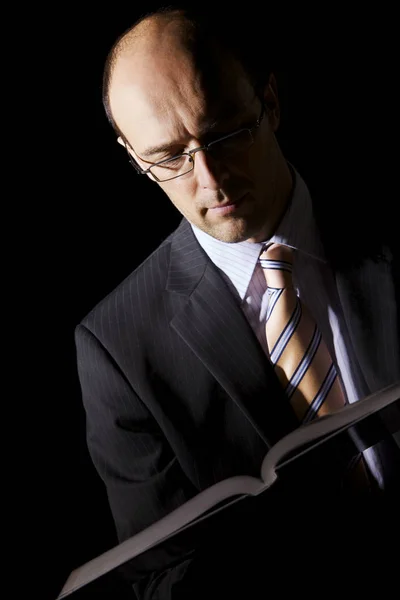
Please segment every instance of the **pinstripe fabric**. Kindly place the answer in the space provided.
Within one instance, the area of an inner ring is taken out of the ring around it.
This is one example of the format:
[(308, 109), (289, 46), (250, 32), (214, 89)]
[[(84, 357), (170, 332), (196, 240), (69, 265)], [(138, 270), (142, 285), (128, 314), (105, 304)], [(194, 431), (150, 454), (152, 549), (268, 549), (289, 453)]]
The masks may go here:
[[(168, 513), (199, 490), (238, 472), (259, 475), (259, 468), (267, 448), (296, 426), (293, 417), (281, 401), (282, 391), (270, 371), (265, 355), (249, 334), (247, 321), (206, 256), (199, 247), (188, 224), (184, 222), (155, 252), (86, 316), (76, 330), (77, 363), (83, 402), (87, 416), (87, 433), (88, 447), (94, 464), (105, 484), (119, 539), (125, 539)], [(270, 404), (261, 402), (266, 390), (272, 395)]]
[[(261, 269), (255, 268), (258, 252), (256, 245), (230, 245), (229, 250), (240, 259), (235, 262), (223, 243), (216, 247), (234, 268), (236, 279), (217, 267), (212, 251), (199, 242), (188, 222), (183, 218), (181, 224), (147, 259), (90, 311), (76, 328), (77, 365), (86, 415), (88, 447), (94, 464), (105, 485), (118, 536), (121, 541), (154, 522), (199, 491), (226, 477), (243, 473), (257, 475), (268, 447), (298, 425), (263, 348), (262, 322), (265, 318), (265, 281)], [(370, 322), (369, 306), (353, 300), (357, 289), (373, 290), (373, 275), (357, 272), (354, 280), (359, 285), (353, 290), (353, 278), (336, 278), (338, 293), (325, 304), (325, 294), (330, 282), (321, 259), (315, 257), (315, 248), (310, 248), (309, 227), (301, 253), (300, 293), (313, 299), (319, 321), (330, 337), (335, 359), (343, 368), (345, 382), (358, 381), (354, 367), (360, 367), (360, 380), (367, 389), (396, 377), (398, 358), (396, 340), (390, 331), (376, 332), (390, 363), (370, 369), (376, 351), (363, 337), (362, 321)], [(157, 596), (167, 598), (175, 582), (183, 577), (196, 543), (191, 539), (178, 547), (171, 541), (172, 549), (146, 553), (140, 566), (144, 579), (140, 584), (141, 590), (152, 588)], [(385, 266), (378, 271), (386, 297), (378, 299), (388, 318), (396, 321), (390, 287), (391, 278)], [(347, 347), (346, 326), (357, 351), (352, 365), (344, 352)], [(339, 321), (336, 302), (342, 307), (346, 317)], [(336, 331), (331, 325), (336, 320), (341, 325)], [(376, 327), (385, 325), (379, 319)]]
[[(296, 269), (293, 275), (294, 286), (299, 296), (310, 309), (326, 343), (344, 390), (348, 402), (353, 402), (376, 390), (400, 379), (400, 350), (397, 329), (397, 309), (390, 265), (383, 262), (376, 264), (371, 261), (344, 276), (340, 273), (333, 274), (327, 262), (312, 209), (312, 202), (307, 186), (297, 171), (293, 169), (295, 176), (295, 188), (289, 207), (275, 234), (263, 243), (282, 243), (297, 250)], [(212, 237), (192, 225), (195, 236), (206, 253), (215, 264), (241, 308), (264, 351), (268, 356), (268, 349), (264, 324), (267, 316), (268, 302), (267, 284), (257, 259), (264, 245), (246, 242), (227, 244)], [(370, 448), (364, 452), (365, 458), (378, 483), (382, 485), (382, 461), (377, 449)], [(359, 294), (361, 289), (365, 290), (365, 299)], [(375, 294), (377, 284), (382, 294)]]

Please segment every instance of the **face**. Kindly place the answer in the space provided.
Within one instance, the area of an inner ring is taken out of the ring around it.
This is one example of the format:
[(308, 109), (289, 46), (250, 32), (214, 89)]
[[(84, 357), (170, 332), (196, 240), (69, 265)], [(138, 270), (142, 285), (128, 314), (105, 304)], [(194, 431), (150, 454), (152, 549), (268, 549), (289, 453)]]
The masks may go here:
[[(149, 49), (130, 58), (122, 58), (115, 72), (110, 92), (111, 107), (114, 117), (130, 146), (132, 156), (142, 169), (146, 169), (152, 164), (209, 143), (242, 127), (253, 127), (262, 111), (262, 101), (256, 97), (254, 91), (241, 67), (233, 59), (221, 56), (215, 68), (216, 75), (211, 82), (198, 72), (189, 54), (180, 48), (172, 52), (159, 52), (159, 50)], [(195, 167), (190, 173), (168, 181), (157, 183), (182, 215), (192, 223), (212, 236), (225, 242), (262, 241), (271, 235), (285, 205), (290, 189), (290, 174), (275, 137), (279, 119), (279, 110), (274, 79), (272, 77), (263, 97), (267, 109), (260, 126), (253, 134), (253, 144), (227, 157), (200, 151), (194, 155)]]

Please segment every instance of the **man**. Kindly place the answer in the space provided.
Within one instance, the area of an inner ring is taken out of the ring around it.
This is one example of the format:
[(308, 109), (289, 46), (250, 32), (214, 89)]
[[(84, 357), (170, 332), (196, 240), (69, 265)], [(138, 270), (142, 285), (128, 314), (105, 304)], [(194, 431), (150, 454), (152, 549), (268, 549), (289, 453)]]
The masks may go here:
[[(229, 30), (189, 12), (170, 9), (143, 18), (116, 42), (107, 61), (104, 82), (104, 101), (109, 118), (135, 169), (161, 188), (183, 217), (179, 226), (125, 281), (86, 316), (76, 331), (79, 373), (88, 427), (88, 445), (96, 467), (105, 482), (120, 541), (156, 521), (201, 490), (228, 476), (245, 473), (257, 475), (267, 448), (299, 424), (271, 362), (265, 324), (269, 290), (259, 258), (264, 246), (276, 243), (296, 250), (296, 288), (317, 321), (349, 402), (400, 379), (400, 354), (390, 248), (384, 247), (378, 261), (363, 260), (340, 270), (323, 244), (308, 189), (296, 169), (285, 158), (275, 138), (281, 116), (275, 75), (266, 68), (259, 69), (251, 49)], [(136, 593), (142, 598), (194, 597), (196, 586), (216, 573), (210, 563), (197, 562), (195, 539), (190, 548), (149, 555), (135, 584)], [(367, 479), (381, 490), (395, 479), (395, 444), (389, 435), (386, 446), (375, 445), (364, 452)], [(317, 483), (333, 490), (340, 489), (333, 457), (324, 482)], [(375, 280), (380, 282), (382, 293), (373, 295)], [(252, 576), (244, 569), (244, 580)], [(377, 353), (386, 358), (377, 362)]]

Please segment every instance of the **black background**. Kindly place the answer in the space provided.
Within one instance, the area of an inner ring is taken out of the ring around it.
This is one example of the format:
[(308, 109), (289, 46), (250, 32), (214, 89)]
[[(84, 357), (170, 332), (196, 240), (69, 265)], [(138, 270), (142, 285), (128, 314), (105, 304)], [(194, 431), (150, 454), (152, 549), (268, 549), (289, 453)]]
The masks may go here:
[[(34, 412), (33, 445), (29, 447), (29, 494), (40, 508), (39, 537), (44, 546), (42, 561), (51, 565), (50, 576), (40, 583), (53, 599), (70, 570), (115, 544), (115, 536), (104, 488), (93, 468), (86, 449), (83, 412), (75, 364), (74, 327), (86, 313), (145, 258), (179, 222), (180, 216), (155, 185), (135, 174), (107, 121), (101, 103), (102, 70), (106, 54), (114, 39), (143, 12), (157, 3), (92, 5), (76, 7), (61, 3), (56, 10), (34, 15), (37, 25), (28, 42), (29, 51), (22, 61), (23, 113), (33, 130), (17, 134), (17, 174), (13, 187), (19, 228), (13, 238), (14, 256), (22, 255), (21, 266), (15, 270), (21, 286), (19, 321), (23, 337), (15, 334), (18, 350), (17, 367), (19, 377), (28, 384), (27, 407)], [(290, 8), (268, 18), (266, 28), (274, 34), (280, 59), (276, 71), (283, 115), (278, 137), (287, 158), (296, 166), (315, 194), (330, 187), (329, 199), (335, 202), (335, 211), (377, 215), (377, 227), (393, 225), (395, 166), (394, 159), (396, 104), (393, 98), (396, 78), (392, 14), (344, 14), (338, 9), (293, 13)], [(94, 598), (111, 597), (105, 583), (102, 590), (91, 591)], [(248, 2), (245, 6), (258, 15), (258, 7)], [(35, 520), (25, 514), (23, 520)]]

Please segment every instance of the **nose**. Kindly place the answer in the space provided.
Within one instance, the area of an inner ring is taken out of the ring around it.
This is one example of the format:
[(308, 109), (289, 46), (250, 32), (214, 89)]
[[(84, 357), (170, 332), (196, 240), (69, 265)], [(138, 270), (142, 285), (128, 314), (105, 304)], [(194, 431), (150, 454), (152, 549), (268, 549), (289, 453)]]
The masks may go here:
[(200, 186), (205, 189), (219, 190), (221, 186), (229, 177), (229, 172), (227, 166), (221, 161), (214, 158), (205, 150), (199, 150), (193, 157), (195, 161), (194, 169), (194, 173)]

